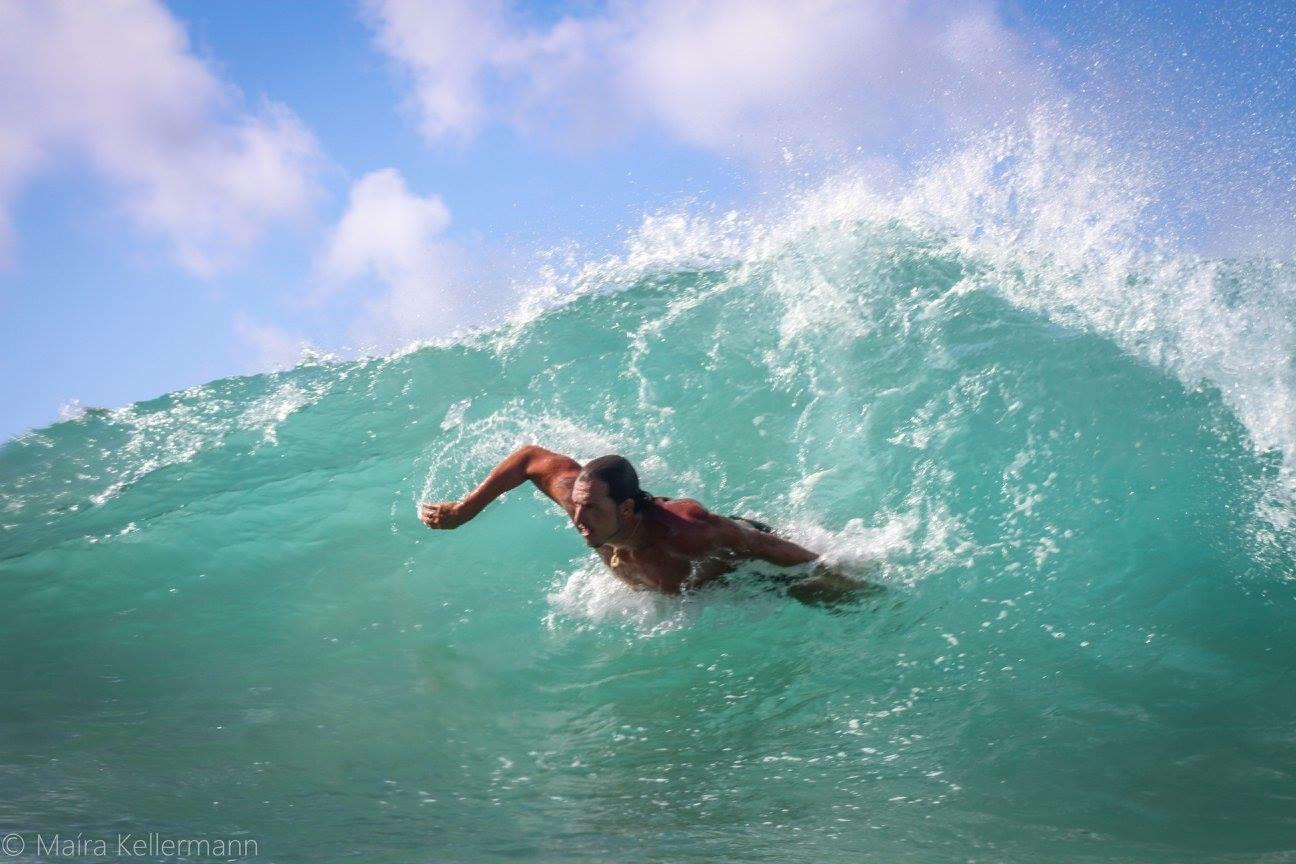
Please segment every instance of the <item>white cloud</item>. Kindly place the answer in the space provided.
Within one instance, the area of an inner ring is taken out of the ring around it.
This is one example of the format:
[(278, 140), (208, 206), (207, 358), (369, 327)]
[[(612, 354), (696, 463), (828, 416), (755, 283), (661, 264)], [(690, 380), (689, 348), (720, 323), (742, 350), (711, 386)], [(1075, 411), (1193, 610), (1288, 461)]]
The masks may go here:
[(380, 47), (412, 77), (421, 131), (428, 140), (471, 136), (489, 122), (507, 123), (525, 131), (585, 145), (637, 130), (664, 132), (681, 141), (716, 151), (769, 160), (787, 147), (823, 152), (859, 145), (872, 147), (940, 137), (940, 133), (991, 122), (1007, 108), (1029, 102), (1044, 83), (1021, 39), (1005, 25), (992, 5), (974, 0), (937, 4), (884, 0), (714, 0), (648, 0), (613, 3), (603, 13), (564, 18), (549, 28), (527, 27), (500, 4), (453, 0), (427, 5), (401, 0), (369, 0), (366, 13)]
[(313, 195), (317, 145), (311, 134), (286, 107), (268, 102), (252, 114), (236, 111), (237, 94), (192, 53), (182, 26), (154, 0), (51, 0), (0, 4), (0, 173), (0, 256), (11, 243), (11, 206), (26, 180), (66, 159), (81, 159), (122, 191), (125, 209), (140, 227), (166, 238), (183, 266), (206, 274), (258, 239), (269, 223), (306, 213)]
[(235, 322), (235, 334), (252, 351), (246, 368), (250, 371), (275, 371), (293, 368), (300, 362), (303, 351), (310, 348), (309, 342), (302, 335), (291, 333), (275, 325), (259, 321), (249, 315), (240, 314)]
[(377, 38), (382, 49), (410, 70), (415, 83), (414, 106), (419, 114), (422, 133), (430, 139), (451, 134), (468, 135), (476, 131), (483, 121), (485, 114), (476, 83), (484, 68), (496, 61), (492, 53), (506, 38), (499, 29), (503, 8), (500, 1), (427, 3), (416, 0), (389, 0), (380, 4), (372, 3), (367, 7), (367, 14), (378, 29)]
[(333, 231), (318, 264), (321, 277), (321, 298), (338, 292), (349, 283), (377, 280), (384, 293), (366, 303), (366, 311), (352, 326), (352, 336), (366, 349), (395, 347), (417, 338), (448, 334), (460, 321), (462, 311), (456, 286), (461, 284), (466, 262), (462, 250), (440, 237), (450, 223), (450, 212), (438, 196), (419, 197), (410, 191), (399, 172), (390, 168), (369, 173), (352, 186), (347, 210)]

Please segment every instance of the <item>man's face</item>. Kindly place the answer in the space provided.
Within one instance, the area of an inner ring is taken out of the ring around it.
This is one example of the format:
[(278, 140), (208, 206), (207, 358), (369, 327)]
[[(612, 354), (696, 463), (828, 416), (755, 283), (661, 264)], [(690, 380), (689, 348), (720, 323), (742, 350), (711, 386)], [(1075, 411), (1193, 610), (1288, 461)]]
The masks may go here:
[(590, 547), (598, 547), (615, 538), (621, 530), (621, 515), (608, 493), (608, 486), (602, 481), (591, 478), (577, 480), (573, 487), (571, 498), (574, 509), (572, 521)]

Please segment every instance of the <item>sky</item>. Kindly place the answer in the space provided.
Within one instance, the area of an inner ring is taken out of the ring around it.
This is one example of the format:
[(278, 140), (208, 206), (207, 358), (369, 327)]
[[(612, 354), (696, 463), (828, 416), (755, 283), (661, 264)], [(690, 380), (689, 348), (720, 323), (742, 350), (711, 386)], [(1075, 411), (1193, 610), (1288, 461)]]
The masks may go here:
[(1173, 169), (1165, 200), (1216, 253), (1291, 256), (1296, 177), (1296, 16), (1286, 3), (1193, 4), (863, 0), (630, 0), (533, 3), (387, 0), (255, 4), (146, 0), (0, 2), (0, 440), (52, 422), (77, 406), (115, 407), (214, 379), (292, 366), (305, 346), (336, 354), (374, 353), (500, 319), (555, 253), (591, 259), (618, 251), (647, 214), (693, 208), (746, 209), (845, 168), (899, 176), (930, 154), (1045, 101), (1079, 106), (1110, 124), (1130, 147), (1157, 150)]

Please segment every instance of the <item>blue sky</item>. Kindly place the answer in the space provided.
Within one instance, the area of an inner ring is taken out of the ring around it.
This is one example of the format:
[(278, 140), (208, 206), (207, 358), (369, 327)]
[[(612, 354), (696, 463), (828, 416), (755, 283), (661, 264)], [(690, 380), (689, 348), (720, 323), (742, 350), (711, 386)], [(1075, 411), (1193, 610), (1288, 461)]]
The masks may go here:
[[(796, 183), (846, 167), (901, 173), (918, 158), (1045, 98), (1070, 99), (1106, 116), (1127, 140), (1163, 149), (1181, 169), (1166, 191), (1169, 202), (1190, 202), (1201, 238), (1255, 237), (1258, 226), (1292, 222), (1296, 58), (1293, 14), (1282, 4), (1208, 4), (1064, 3), (686, 2), (682, 0), (521, 4), (376, 0), (354, 3), (77, 2), (38, 4), (0, 1), (0, 174), (0, 439), (53, 421), (67, 403), (113, 407), (226, 375), (247, 374), (291, 363), (304, 342), (329, 351), (384, 350), (501, 315), (549, 249), (575, 243), (588, 258), (617, 250), (646, 213), (683, 207), (748, 208)], [(1269, 253), (1290, 257), (1291, 246), (1267, 238)]]

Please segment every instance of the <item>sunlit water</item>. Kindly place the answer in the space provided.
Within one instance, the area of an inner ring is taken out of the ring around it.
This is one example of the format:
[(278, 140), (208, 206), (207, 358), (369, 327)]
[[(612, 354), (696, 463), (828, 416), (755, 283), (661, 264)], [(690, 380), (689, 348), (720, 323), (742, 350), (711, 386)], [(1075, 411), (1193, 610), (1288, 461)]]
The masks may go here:
[[(1280, 260), (1207, 260), (1141, 236), (1138, 178), (1097, 158), (1095, 144), (1038, 123), (956, 153), (889, 197), (844, 178), (790, 202), (778, 219), (655, 217), (633, 236), (626, 256), (545, 281), (506, 326), (372, 360), (313, 359), (288, 372), (221, 381), (31, 432), (0, 448), (0, 573), (7, 601), (0, 653), (0, 827), (28, 833), (255, 837), (261, 860), (466, 861), (1291, 861), (1296, 854), (1296, 538), (1290, 465), (1296, 453), (1294, 269)], [(743, 582), (680, 599), (628, 591), (600, 567), (558, 509), (525, 486), (458, 531), (430, 533), (415, 518), (416, 500), (460, 497), (518, 443), (537, 442), (582, 460), (617, 451), (636, 461), (647, 489), (753, 515), (887, 587), (880, 596), (830, 611)]]

